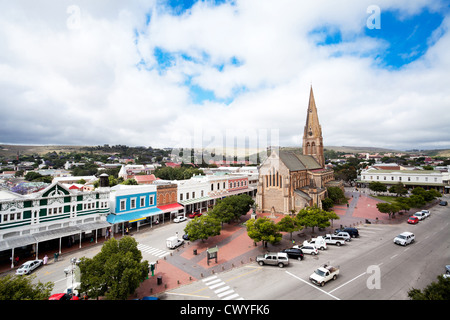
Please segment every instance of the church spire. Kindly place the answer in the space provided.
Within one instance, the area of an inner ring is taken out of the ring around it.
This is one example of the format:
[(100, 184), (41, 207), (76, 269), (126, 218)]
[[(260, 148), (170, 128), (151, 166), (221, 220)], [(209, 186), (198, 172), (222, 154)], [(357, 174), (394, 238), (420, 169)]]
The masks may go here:
[(324, 166), (323, 141), (321, 127), (319, 121), (313, 91), (311, 84), (309, 101), (306, 120), (306, 124), (304, 129), (303, 144), (303, 155), (310, 155), (314, 157), (323, 168)]

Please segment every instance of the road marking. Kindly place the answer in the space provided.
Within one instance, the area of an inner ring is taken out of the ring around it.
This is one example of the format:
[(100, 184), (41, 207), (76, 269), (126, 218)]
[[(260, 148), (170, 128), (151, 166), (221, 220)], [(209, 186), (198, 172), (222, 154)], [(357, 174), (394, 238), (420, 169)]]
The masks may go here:
[(244, 299), (238, 295), (234, 290), (229, 287), (231, 286), (227, 286), (225, 282), (221, 280), (218, 276), (214, 275), (209, 277), (202, 280), (208, 288), (214, 291), (218, 298), (222, 298), (222, 300), (230, 300), (239, 297), (240, 301)]
[(170, 254), (170, 252), (168, 251), (163, 250), (155, 248), (139, 243), (137, 246), (138, 249), (142, 252), (144, 252), (148, 254), (156, 256), (160, 258)]
[(394, 254), (396, 255), (390, 257), (390, 259), (392, 259), (396, 257), (397, 255), (398, 257), (398, 254)]
[(291, 273), (289, 271), (285, 271), (286, 273), (303, 282), (306, 284), (311, 286), (331, 297), (337, 300), (341, 300), (340, 299), (323, 290), (315, 285), (302, 279)]
[(366, 272), (365, 272), (361, 274), (348, 281), (340, 286), (330, 291), (329, 293), (333, 292), (337, 290), (351, 282), (362, 276), (366, 274)]

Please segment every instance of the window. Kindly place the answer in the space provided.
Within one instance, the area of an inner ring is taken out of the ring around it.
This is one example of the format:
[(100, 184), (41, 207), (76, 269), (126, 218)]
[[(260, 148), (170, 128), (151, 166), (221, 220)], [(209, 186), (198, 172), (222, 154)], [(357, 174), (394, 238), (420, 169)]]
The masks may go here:
[(130, 207), (131, 209), (135, 209), (136, 207), (136, 198), (131, 198)]
[(195, 192), (192, 192), (192, 198), (195, 198)]
[(211, 183), (211, 191), (213, 191), (214, 187), (213, 183), (212, 185)]
[(220, 183), (217, 183), (217, 190), (221, 189), (220, 188)]
[(205, 196), (204, 195), (204, 191), (202, 189), (201, 191), (201, 197)]
[(125, 210), (126, 208), (126, 200), (120, 200), (120, 210)]
[(183, 201), (183, 195), (184, 194), (180, 193), (180, 201)]
[(149, 197), (149, 205), (154, 205), (154, 197), (155, 196), (151, 195)]
[(140, 197), (140, 207), (144, 207), (145, 205), (145, 197)]
[(227, 188), (226, 187), (226, 182), (223, 182), (223, 189)]
[(186, 193), (186, 200), (190, 199), (189, 198), (189, 193)]

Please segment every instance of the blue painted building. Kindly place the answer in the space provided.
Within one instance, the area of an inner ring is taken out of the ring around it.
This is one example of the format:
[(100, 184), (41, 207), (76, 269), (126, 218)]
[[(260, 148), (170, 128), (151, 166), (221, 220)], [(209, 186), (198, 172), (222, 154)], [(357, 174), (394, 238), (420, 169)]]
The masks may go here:
[(156, 185), (117, 185), (111, 188), (110, 197), (110, 207), (111, 213), (108, 215), (107, 220), (113, 227), (115, 233), (120, 231), (124, 233), (125, 228), (131, 228), (138, 230), (140, 226), (147, 224), (151, 225), (161, 218), (160, 217), (164, 212), (157, 207), (157, 189)]

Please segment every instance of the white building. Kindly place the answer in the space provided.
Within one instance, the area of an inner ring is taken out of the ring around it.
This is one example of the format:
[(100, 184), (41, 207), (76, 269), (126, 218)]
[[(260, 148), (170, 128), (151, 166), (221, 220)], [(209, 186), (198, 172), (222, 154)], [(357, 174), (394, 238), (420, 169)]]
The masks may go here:
[(449, 165), (446, 171), (432, 170), (402, 170), (404, 169), (392, 170), (378, 169), (375, 167), (370, 167), (364, 170), (362, 169), (360, 183), (368, 184), (375, 181), (391, 186), (400, 182), (404, 184), (407, 188), (422, 187), (425, 189), (433, 188), (442, 193), (448, 194), (450, 190), (450, 167)]

